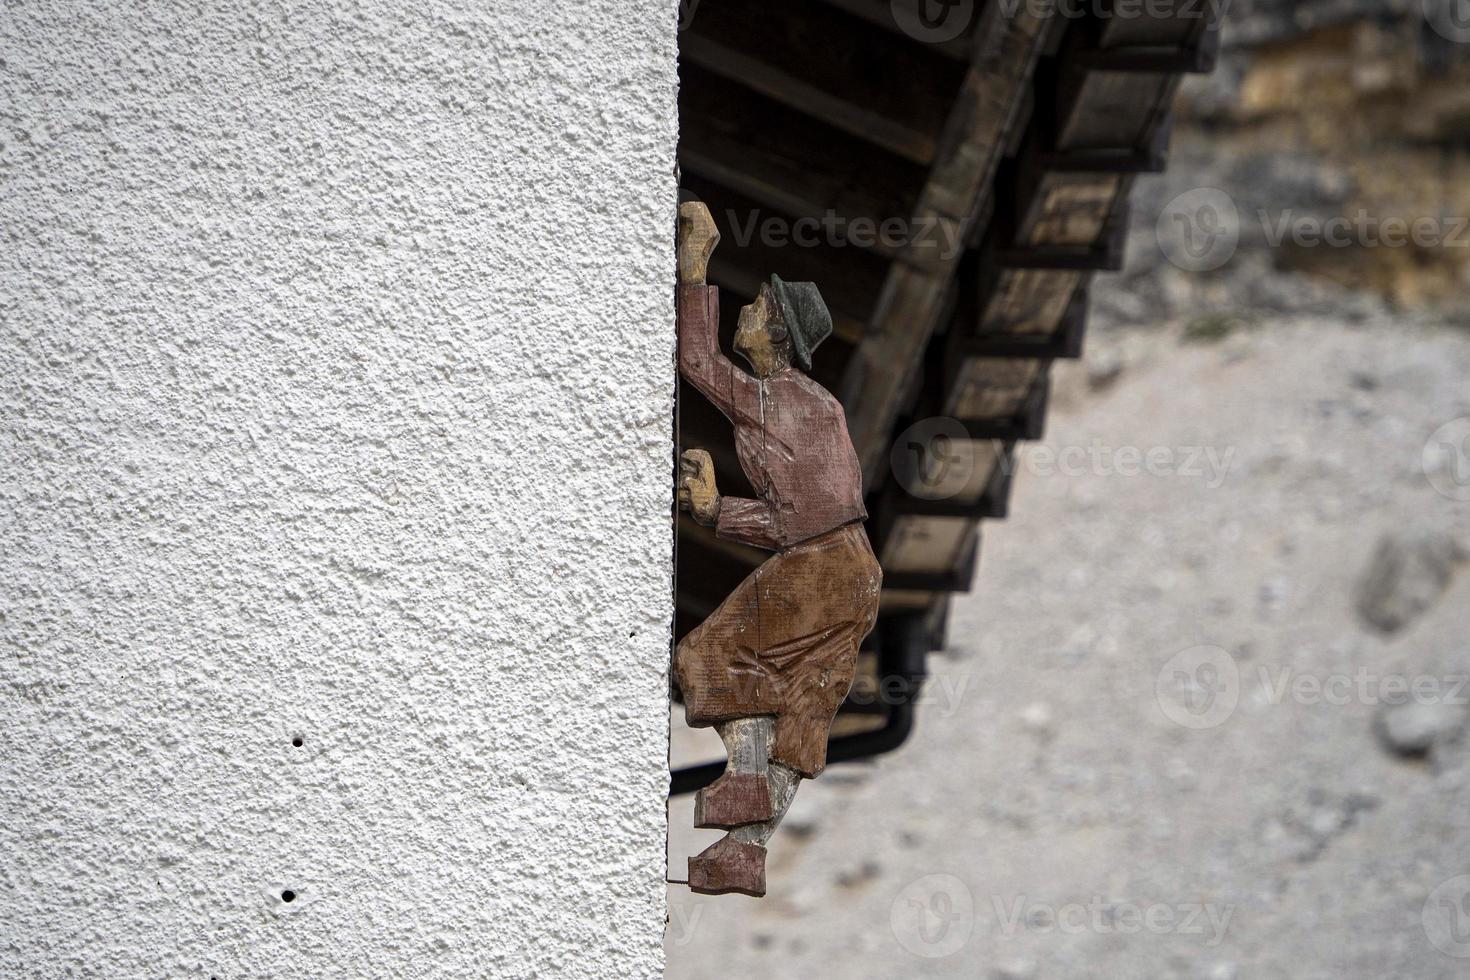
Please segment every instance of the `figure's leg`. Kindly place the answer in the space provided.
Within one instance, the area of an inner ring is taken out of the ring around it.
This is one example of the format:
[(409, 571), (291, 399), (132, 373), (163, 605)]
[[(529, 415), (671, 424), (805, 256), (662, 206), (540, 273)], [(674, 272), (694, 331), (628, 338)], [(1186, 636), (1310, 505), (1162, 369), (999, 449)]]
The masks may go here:
[(764, 774), (768, 763), (773, 720), (770, 716), (743, 718), (717, 724), (715, 728), (724, 742), (728, 758), (728, 768), (736, 772)]
[(769, 782), (772, 813), (770, 820), (738, 827), (729, 835), (742, 842), (762, 846), (767, 843), (792, 803), (802, 777), (798, 772), (779, 762), (772, 762), (769, 766)]
[(723, 721), (715, 726), (725, 744), (728, 760), (726, 771), (716, 782), (698, 792), (695, 801), (694, 826), (704, 828), (729, 828), (769, 820), (773, 811), (767, 771), (774, 720), (769, 716)]
[(689, 859), (689, 884), (693, 892), (704, 894), (740, 893), (760, 898), (765, 892), (765, 845), (789, 807), (802, 777), (793, 769), (783, 764), (774, 762), (769, 765), (768, 781), (770, 798), (775, 807), (769, 820), (737, 826), (700, 854)]

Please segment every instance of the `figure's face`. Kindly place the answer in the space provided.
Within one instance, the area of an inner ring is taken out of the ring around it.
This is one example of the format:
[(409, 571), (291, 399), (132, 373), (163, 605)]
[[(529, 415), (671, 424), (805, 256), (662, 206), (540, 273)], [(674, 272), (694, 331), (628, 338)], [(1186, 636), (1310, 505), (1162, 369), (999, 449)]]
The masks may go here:
[(748, 361), (757, 377), (764, 378), (771, 376), (788, 366), (790, 357), (786, 342), (777, 342), (772, 335), (772, 321), (776, 319), (777, 305), (768, 284), (763, 284), (755, 301), (741, 309), (733, 348)]

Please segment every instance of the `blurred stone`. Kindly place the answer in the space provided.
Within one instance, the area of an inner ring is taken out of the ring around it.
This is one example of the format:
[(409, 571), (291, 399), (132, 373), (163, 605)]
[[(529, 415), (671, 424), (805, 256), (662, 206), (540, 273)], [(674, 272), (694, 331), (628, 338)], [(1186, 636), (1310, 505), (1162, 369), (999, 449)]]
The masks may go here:
[(1109, 352), (1095, 356), (1087, 361), (1087, 381), (1089, 388), (1095, 391), (1105, 390), (1113, 385), (1121, 376), (1123, 372), (1123, 364), (1121, 359), (1117, 354)]
[(1385, 634), (1398, 633), (1417, 619), (1437, 601), (1447, 588), (1458, 566), (1470, 556), (1459, 542), (1448, 535), (1432, 533), (1423, 535), (1388, 534), (1381, 539), (1369, 567), (1360, 584), (1357, 605), (1358, 612), (1366, 623)]
[(1274, 613), (1280, 610), (1290, 594), (1290, 583), (1284, 576), (1273, 576), (1262, 583), (1258, 591), (1258, 595), (1261, 611), (1268, 614)]
[(1047, 737), (1053, 733), (1053, 715), (1050, 707), (1046, 703), (1036, 702), (1026, 707), (1021, 714), (1021, 721), (1024, 728), (1029, 732), (1040, 737)]
[(1025, 958), (1019, 958), (1003, 963), (997, 967), (994, 975), (997, 980), (1033, 980), (1037, 975), (1038, 968), (1035, 961)]
[(1238, 0), (1229, 7), (1229, 15), (1224, 22), (1227, 41), (1231, 44), (1262, 44), (1296, 38), (1308, 32), (1360, 19), (1382, 18), (1387, 14), (1405, 9), (1409, 5), (1403, 0)]
[(1428, 754), (1435, 746), (1452, 740), (1463, 725), (1464, 713), (1460, 706), (1440, 703), (1424, 704), (1415, 702), (1386, 708), (1379, 714), (1376, 727), (1381, 740), (1390, 752), (1405, 758), (1419, 758)]
[(881, 866), (877, 861), (868, 860), (863, 862), (855, 868), (844, 869), (835, 875), (834, 882), (838, 887), (846, 889), (856, 888), (875, 880), (881, 876), (882, 870)]

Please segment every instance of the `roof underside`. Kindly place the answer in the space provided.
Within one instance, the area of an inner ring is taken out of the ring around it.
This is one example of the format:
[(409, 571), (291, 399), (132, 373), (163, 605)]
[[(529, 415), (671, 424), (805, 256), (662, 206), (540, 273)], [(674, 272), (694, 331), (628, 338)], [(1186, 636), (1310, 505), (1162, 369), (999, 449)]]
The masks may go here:
[[(722, 340), (728, 347), (739, 310), (769, 275), (817, 282), (834, 315), (835, 334), (816, 354), (812, 375), (842, 399), (865, 473), (871, 538), (885, 571), (882, 619), (922, 620), (929, 644), (941, 646), (948, 593), (968, 590), (977, 558), (981, 521), (1006, 514), (1015, 443), (1041, 434), (1052, 361), (1080, 355), (1090, 281), (1096, 270), (1118, 270), (1134, 175), (1163, 169), (1173, 97), (1182, 72), (1209, 70), (1218, 37), (1206, 4), (1135, 5), (1170, 9), (1167, 17), (1064, 16), (1044, 0), (979, 3), (965, 32), (943, 44), (922, 43), (902, 31), (889, 0), (702, 0), (681, 37), (681, 186), (708, 204), (724, 237), (710, 267), (710, 281), (722, 290)], [(677, 634), (699, 623), (764, 556), (680, 519)], [(918, 420), (954, 418), (960, 442), (949, 448), (975, 464), (960, 481), (919, 498), (901, 486), (889, 455), (896, 436)], [(679, 445), (710, 450), (722, 489), (750, 494), (735, 457), (730, 425), (694, 391), (681, 383)], [(801, 245), (770, 237), (800, 219), (806, 219)], [(856, 705), (838, 729), (865, 725)]]

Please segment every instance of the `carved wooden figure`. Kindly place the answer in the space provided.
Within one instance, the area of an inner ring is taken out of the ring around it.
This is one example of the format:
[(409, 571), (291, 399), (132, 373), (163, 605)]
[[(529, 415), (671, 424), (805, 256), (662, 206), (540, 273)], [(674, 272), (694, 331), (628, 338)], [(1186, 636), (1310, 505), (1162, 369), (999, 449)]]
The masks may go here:
[(678, 313), (679, 371), (733, 423), (738, 459), (757, 496), (750, 500), (720, 495), (709, 453), (698, 449), (681, 455), (678, 498), (681, 507), (720, 536), (775, 552), (677, 647), (674, 667), (691, 727), (716, 726), (729, 754), (725, 774), (695, 797), (695, 826), (726, 829), (726, 836), (689, 861), (688, 885), (698, 893), (764, 895), (766, 843), (790, 804), (800, 781), (823, 771), (831, 723), (852, 682), (859, 644), (875, 624), (882, 574), (866, 536), (861, 472), (840, 402), (807, 375), (812, 352), (833, 330), (830, 315), (814, 283), (785, 283), (774, 274), (740, 315), (734, 346), (750, 365), (753, 375), (741, 370), (718, 349), (718, 289), (705, 284), (707, 261), (720, 237), (705, 204), (688, 202), (680, 207)]

